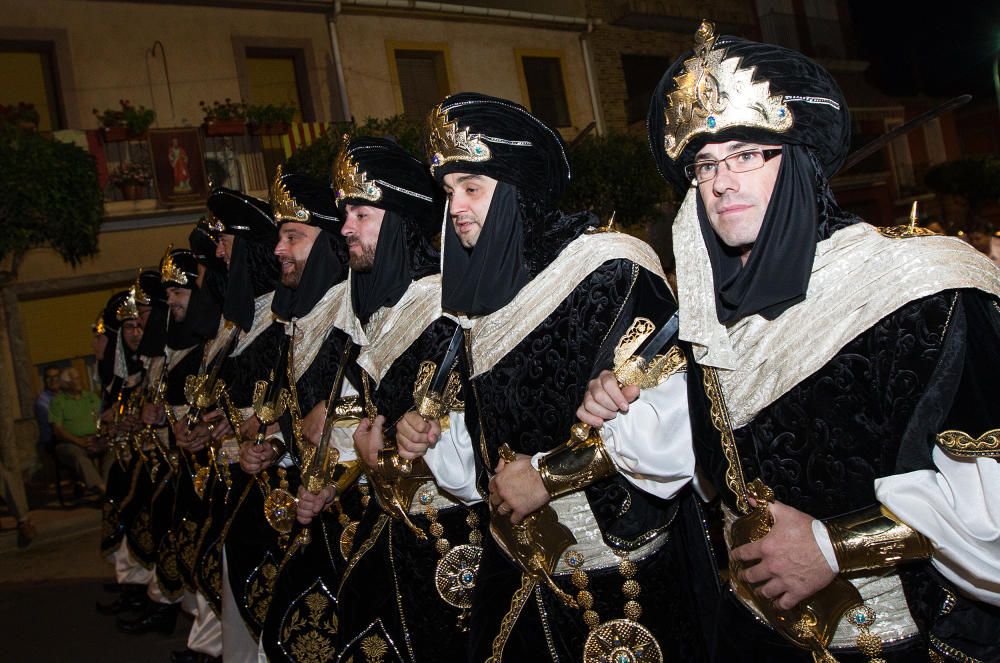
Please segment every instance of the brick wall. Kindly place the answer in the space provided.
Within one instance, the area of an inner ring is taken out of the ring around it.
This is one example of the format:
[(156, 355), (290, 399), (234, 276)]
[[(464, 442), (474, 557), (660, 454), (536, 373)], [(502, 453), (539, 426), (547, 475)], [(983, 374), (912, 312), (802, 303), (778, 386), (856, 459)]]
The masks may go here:
[(628, 129), (626, 102), (628, 98), (621, 58), (622, 54), (656, 56), (674, 59), (693, 45), (694, 26), (690, 31), (678, 32), (666, 29), (646, 30), (620, 26), (611, 24), (624, 13), (648, 15), (652, 18), (667, 17), (676, 23), (696, 25), (701, 18), (716, 21), (721, 24), (755, 26), (757, 21), (754, 2), (737, 3), (712, 0), (698, 2), (684, 1), (647, 0), (643, 2), (624, 0), (613, 2), (602, 0), (589, 0), (587, 4), (588, 15), (602, 20), (590, 36), (595, 79), (605, 124), (609, 131), (624, 131)]

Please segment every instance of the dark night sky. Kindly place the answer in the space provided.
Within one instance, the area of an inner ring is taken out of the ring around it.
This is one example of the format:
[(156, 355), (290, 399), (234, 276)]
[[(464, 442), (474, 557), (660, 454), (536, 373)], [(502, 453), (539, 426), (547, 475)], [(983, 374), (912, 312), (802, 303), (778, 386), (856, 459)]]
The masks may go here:
[(882, 0), (848, 0), (858, 55), (871, 61), (869, 75), (871, 82), (892, 96), (906, 96), (920, 94), (937, 97), (946, 97), (968, 92), (978, 99), (994, 97), (992, 69), (993, 59), (1000, 47), (1000, 0), (948, 0), (899, 2)]

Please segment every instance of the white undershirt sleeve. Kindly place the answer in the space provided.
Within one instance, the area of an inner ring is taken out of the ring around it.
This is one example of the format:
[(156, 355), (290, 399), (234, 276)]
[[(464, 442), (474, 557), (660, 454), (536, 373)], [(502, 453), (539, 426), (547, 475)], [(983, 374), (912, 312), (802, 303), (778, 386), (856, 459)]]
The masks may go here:
[(602, 435), (608, 452), (621, 473), (639, 489), (665, 499), (673, 497), (693, 478), (695, 467), (695, 460), (688, 408), (686, 372), (677, 372), (655, 387), (643, 390), (637, 400), (629, 405), (629, 411), (618, 415), (603, 426)]
[(464, 412), (452, 411), (449, 415), (449, 429), (442, 432), (441, 437), (435, 445), (428, 449), (424, 457), (427, 464), (434, 475), (437, 485), (466, 504), (472, 504), (482, 501), (476, 485), (476, 472), (472, 438), (464, 422)]
[(931, 540), (935, 548), (930, 562), (944, 576), (969, 596), (995, 606), (1000, 606), (1000, 461), (988, 458), (954, 458), (936, 446), (931, 456), (937, 470), (923, 470), (883, 477), (875, 481), (876, 497), (904, 522)]

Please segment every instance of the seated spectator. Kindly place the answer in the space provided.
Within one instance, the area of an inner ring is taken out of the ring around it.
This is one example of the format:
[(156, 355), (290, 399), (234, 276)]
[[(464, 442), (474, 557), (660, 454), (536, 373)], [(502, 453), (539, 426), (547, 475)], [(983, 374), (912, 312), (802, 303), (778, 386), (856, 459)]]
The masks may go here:
[(101, 494), (105, 491), (106, 474), (112, 460), (105, 443), (97, 439), (97, 423), (101, 405), (99, 397), (91, 391), (83, 391), (78, 371), (72, 367), (61, 371), (61, 391), (50, 402), (49, 421), (52, 426), (55, 454), (60, 461), (74, 468), (78, 476), (85, 484), (88, 490)]
[(38, 426), (40, 451), (46, 449), (52, 442), (52, 431), (49, 421), (49, 408), (52, 398), (59, 392), (60, 382), (60, 369), (55, 366), (49, 366), (44, 371), (44, 385), (34, 404), (34, 412)]

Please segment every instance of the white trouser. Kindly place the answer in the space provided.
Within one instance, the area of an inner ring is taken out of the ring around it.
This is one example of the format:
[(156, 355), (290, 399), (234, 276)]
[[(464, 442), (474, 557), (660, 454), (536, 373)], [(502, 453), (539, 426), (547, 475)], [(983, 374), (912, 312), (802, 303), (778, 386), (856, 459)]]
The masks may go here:
[(152, 570), (145, 567), (131, 556), (124, 536), (117, 549), (108, 556), (110, 562), (114, 565), (116, 581), (120, 584), (131, 584), (148, 585), (151, 580), (155, 579), (155, 575)]
[(195, 592), (195, 600), (194, 621), (191, 628), (187, 642), (187, 647), (193, 651), (213, 657), (222, 656), (223, 646), (222, 622), (215, 614), (208, 601), (200, 592)]
[(223, 547), (222, 596), (223, 647), (226, 663), (256, 663), (258, 656), (258, 646), (239, 611), (229, 582), (228, 565), (226, 551)]
[(156, 569), (154, 564), (152, 571), (152, 576), (147, 586), (147, 597), (153, 602), (159, 604), (175, 604), (181, 602), (181, 597), (172, 600), (163, 594), (155, 571)]

